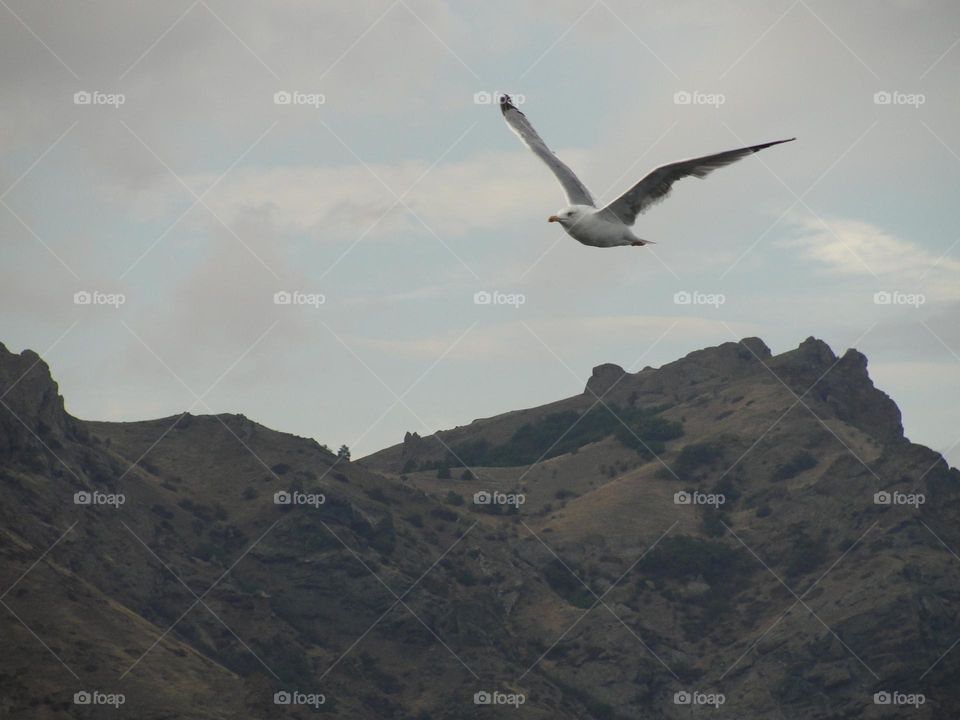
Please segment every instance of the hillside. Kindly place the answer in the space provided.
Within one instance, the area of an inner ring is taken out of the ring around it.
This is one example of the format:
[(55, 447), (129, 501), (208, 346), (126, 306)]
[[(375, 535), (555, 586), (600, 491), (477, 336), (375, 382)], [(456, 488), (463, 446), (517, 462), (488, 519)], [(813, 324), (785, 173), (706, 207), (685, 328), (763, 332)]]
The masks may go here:
[[(956, 605), (960, 576), (959, 474), (933, 452), (904, 438), (897, 405), (870, 382), (866, 358), (852, 349), (839, 358), (818, 339), (776, 357), (756, 338), (700, 350), (665, 366), (630, 374), (611, 364), (597, 367), (582, 395), (422, 437), (410, 432), (402, 443), (355, 462), (343, 461), (313, 440), (273, 431), (240, 415), (180, 416), (130, 423), (87, 422), (69, 416), (46, 364), (30, 350), (16, 356), (0, 346), (0, 587), (6, 652), (0, 658), (0, 716), (28, 718), (100, 717), (172, 718), (305, 717), (321, 714), (345, 718), (680, 718), (698, 710), (720, 717), (896, 717), (912, 693), (924, 696), (910, 717), (942, 717), (960, 705), (960, 653), (947, 652), (960, 634)], [(74, 704), (75, 692), (123, 694), (118, 709)], [(900, 692), (889, 705), (874, 702), (875, 692)], [(506, 708), (476, 703), (493, 691)], [(687, 705), (716, 700), (724, 698), (716, 710)], [(287, 692), (295, 704), (277, 704), (274, 694)], [(874, 502), (885, 491), (893, 502)]]

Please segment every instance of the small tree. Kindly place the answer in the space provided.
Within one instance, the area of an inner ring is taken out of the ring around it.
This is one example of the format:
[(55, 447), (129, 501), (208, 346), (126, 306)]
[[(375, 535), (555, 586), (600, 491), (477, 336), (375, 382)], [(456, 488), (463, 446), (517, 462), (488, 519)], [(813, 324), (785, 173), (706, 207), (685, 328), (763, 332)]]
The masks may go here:
[(338, 458), (350, 463), (351, 455), (349, 448), (344, 444), (339, 448), (338, 453)]

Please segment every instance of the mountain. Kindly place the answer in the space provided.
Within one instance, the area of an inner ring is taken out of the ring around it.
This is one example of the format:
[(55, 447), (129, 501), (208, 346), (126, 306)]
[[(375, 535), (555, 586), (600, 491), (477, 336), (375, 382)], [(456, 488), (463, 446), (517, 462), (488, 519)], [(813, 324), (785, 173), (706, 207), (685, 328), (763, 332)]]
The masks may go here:
[(180, 415), (138, 423), (89, 422), (69, 416), (46, 364), (33, 352), (0, 352), (0, 612), (7, 651), (0, 656), (0, 716), (16, 718), (132, 717), (141, 718), (333, 717), (352, 718), (681, 718), (700, 711), (722, 717), (889, 717), (943, 718), (960, 706), (957, 602), (960, 574), (959, 474), (936, 453), (904, 438), (898, 407), (868, 378), (866, 357), (851, 349), (840, 357), (815, 338), (777, 357), (756, 337), (696, 351), (660, 368), (631, 373), (609, 364), (596, 367), (581, 395), (421, 437), (409, 432), (402, 443), (352, 463), (311, 440), (271, 430), (240, 415)]

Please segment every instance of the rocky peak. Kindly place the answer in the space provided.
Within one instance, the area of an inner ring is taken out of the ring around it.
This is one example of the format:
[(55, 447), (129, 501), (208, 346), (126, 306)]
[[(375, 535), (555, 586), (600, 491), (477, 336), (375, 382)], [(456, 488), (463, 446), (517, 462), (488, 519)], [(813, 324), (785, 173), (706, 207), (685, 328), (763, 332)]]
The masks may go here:
[(4, 345), (0, 344), (0, 429), (0, 456), (8, 456), (20, 450), (58, 444), (62, 439), (74, 437), (83, 432), (81, 426), (65, 412), (63, 400), (46, 364), (37, 353), (26, 349), (19, 355), (9, 351)]
[(866, 356), (852, 348), (847, 350), (831, 373), (830, 391), (838, 404), (837, 413), (839, 417), (864, 430), (883, 443), (895, 443), (904, 441), (904, 436), (900, 410), (894, 401), (885, 393), (875, 387), (867, 371), (868, 362)]
[(763, 340), (757, 337), (748, 337), (740, 340), (738, 344), (749, 352), (755, 359), (759, 359), (765, 361), (772, 357), (772, 353), (769, 347), (765, 344)]
[(799, 397), (816, 398), (827, 403), (838, 417), (872, 436), (883, 444), (902, 442), (904, 438), (900, 411), (890, 397), (875, 387), (867, 371), (867, 357), (851, 348), (839, 359), (824, 341), (809, 337), (794, 350), (778, 355), (770, 365), (773, 370)]
[(604, 363), (593, 368), (592, 374), (587, 383), (584, 393), (588, 395), (594, 395), (601, 398), (610, 388), (621, 380), (627, 373), (621, 366), (610, 363)]
[(765, 362), (772, 357), (771, 351), (760, 338), (751, 337), (735, 342), (729, 342), (692, 352), (683, 358), (670, 364), (688, 368), (696, 366), (711, 374), (721, 377), (732, 377), (756, 370), (760, 361)]
[(797, 349), (797, 354), (812, 361), (822, 364), (831, 364), (836, 360), (836, 356), (827, 343), (822, 340), (810, 336), (799, 345)]
[(749, 375), (763, 369), (761, 363), (767, 363), (771, 356), (771, 352), (764, 342), (758, 338), (752, 337), (743, 339), (738, 342), (729, 342), (695, 351), (676, 361), (667, 364), (655, 371), (647, 378), (646, 387), (660, 391), (674, 393), (705, 382), (728, 381)]

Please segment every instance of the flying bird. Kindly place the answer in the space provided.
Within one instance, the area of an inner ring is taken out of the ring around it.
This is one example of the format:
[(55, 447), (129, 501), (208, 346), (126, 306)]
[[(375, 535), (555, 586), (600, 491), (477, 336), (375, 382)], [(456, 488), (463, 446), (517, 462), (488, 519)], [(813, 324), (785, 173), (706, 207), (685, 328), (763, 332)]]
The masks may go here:
[(760, 150), (796, 139), (779, 140), (671, 163), (656, 168), (621, 196), (603, 208), (598, 209), (589, 191), (572, 170), (553, 153), (540, 137), (527, 118), (513, 103), (509, 95), (500, 96), (500, 107), (506, 122), (520, 138), (552, 171), (564, 189), (569, 206), (548, 218), (549, 222), (558, 222), (569, 235), (583, 244), (602, 248), (618, 246), (643, 246), (654, 241), (638, 238), (631, 230), (637, 216), (667, 197), (676, 181), (686, 177), (704, 178), (714, 170), (731, 164)]

